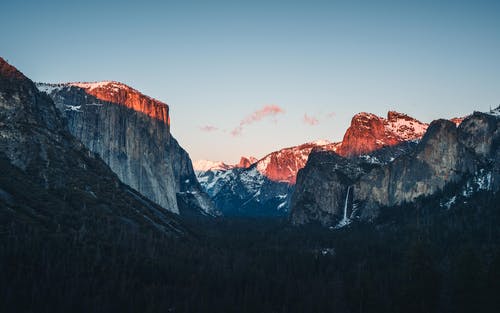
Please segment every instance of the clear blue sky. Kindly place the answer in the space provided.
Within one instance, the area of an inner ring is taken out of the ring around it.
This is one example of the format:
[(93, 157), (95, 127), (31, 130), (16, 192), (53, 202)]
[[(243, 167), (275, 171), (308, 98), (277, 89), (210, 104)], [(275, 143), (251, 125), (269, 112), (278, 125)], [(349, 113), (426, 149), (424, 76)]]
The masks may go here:
[[(172, 133), (193, 158), (236, 162), (240, 155), (261, 156), (276, 149), (318, 139), (340, 140), (354, 113), (365, 111), (383, 115), (390, 109), (396, 109), (425, 121), (462, 115), (500, 103), (500, 1), (143, 1), (17, 1), (3, 0), (1, 6), (0, 33), (0, 54), (34, 80), (48, 82), (113, 80), (124, 82), (171, 105)], [(266, 105), (278, 107), (283, 111), (262, 110)], [(239, 136), (230, 135), (244, 121)]]

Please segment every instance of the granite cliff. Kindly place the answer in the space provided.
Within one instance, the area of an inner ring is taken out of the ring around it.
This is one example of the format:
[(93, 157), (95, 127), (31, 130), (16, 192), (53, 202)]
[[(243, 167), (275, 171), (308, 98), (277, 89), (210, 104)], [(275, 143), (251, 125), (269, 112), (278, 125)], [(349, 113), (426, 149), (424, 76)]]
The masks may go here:
[(70, 132), (92, 151), (98, 154), (118, 176), (121, 180), (151, 200), (172, 212), (179, 214), (178, 197), (194, 197), (190, 203), (196, 205), (198, 210), (205, 214), (215, 214), (216, 211), (211, 201), (201, 188), (194, 174), (189, 156), (171, 135), (169, 109), (166, 104), (151, 98), (128, 86), (115, 82), (100, 82), (96, 83), (37, 84), (38, 88), (46, 93), (52, 98), (60, 112), (65, 116)]
[(33, 82), (16, 69), (0, 58), (0, 166), (2, 174), (0, 181), (0, 220), (2, 225), (19, 223), (29, 225), (37, 229), (71, 233), (92, 229), (96, 234), (107, 233), (114, 229), (134, 231), (139, 229), (159, 231), (165, 233), (182, 234), (184, 231), (174, 215), (166, 211), (121, 182), (118, 178), (102, 160), (71, 135), (64, 118), (49, 96), (39, 91)]

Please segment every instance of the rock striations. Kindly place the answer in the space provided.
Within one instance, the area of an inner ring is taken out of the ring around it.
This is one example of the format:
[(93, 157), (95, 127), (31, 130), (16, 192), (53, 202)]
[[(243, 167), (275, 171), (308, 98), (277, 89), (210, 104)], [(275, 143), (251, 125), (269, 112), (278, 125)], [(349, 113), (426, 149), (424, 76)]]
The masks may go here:
[(179, 213), (177, 199), (188, 194), (195, 195), (200, 211), (209, 214), (214, 214), (216, 209), (198, 184), (188, 155), (171, 135), (169, 111), (166, 104), (146, 96), (134, 89), (120, 83), (111, 82), (93, 83), (37, 84), (38, 88), (49, 95), (66, 118), (70, 132), (92, 151), (98, 154), (118, 176), (121, 180), (151, 200), (172, 212)]

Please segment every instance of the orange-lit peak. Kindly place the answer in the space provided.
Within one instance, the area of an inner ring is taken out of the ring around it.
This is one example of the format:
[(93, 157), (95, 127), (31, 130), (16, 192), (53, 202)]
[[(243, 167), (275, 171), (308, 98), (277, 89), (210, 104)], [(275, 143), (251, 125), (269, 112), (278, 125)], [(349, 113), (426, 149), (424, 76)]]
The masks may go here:
[(167, 104), (147, 96), (136, 90), (122, 83), (114, 81), (103, 81), (99, 82), (79, 82), (71, 83), (68, 85), (84, 89), (86, 93), (104, 101), (126, 106), (126, 107), (145, 114), (166, 124), (170, 125), (169, 108)]

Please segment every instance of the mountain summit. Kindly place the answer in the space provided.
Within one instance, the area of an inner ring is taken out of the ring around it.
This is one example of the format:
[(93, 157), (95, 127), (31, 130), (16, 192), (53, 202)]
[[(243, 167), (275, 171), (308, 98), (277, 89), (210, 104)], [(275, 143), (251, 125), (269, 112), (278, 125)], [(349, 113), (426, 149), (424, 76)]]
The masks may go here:
[(352, 119), (351, 124), (344, 136), (341, 145), (337, 151), (341, 156), (350, 157), (366, 154), (386, 146), (393, 146), (406, 141), (419, 140), (424, 134), (428, 126), (428, 124), (419, 121), (407, 115), (393, 111), (389, 111), (386, 118), (380, 117), (374, 114), (362, 112), (355, 115)]

